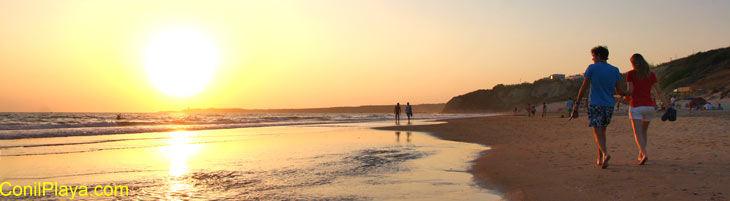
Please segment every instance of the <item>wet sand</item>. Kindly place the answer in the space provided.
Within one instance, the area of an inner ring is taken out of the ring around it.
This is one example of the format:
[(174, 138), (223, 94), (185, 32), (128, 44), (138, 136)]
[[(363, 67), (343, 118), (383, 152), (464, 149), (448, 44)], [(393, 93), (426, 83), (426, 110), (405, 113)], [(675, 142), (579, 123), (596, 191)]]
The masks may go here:
[[(374, 130), (370, 127), (391, 125), (391, 121), (365, 123), (306, 125), (149, 133), (4, 140), (0, 141), (0, 183), (8, 182), (16, 186), (47, 182), (76, 186), (118, 185), (129, 186), (129, 196), (106, 197), (102, 196), (75, 196), (75, 200), (330, 200), (499, 200), (499, 196), (479, 187), (469, 174), (470, 160), (488, 148), (478, 144), (441, 140), (424, 133)], [(50, 192), (48, 196), (0, 196), (0, 200), (68, 200), (73, 196), (54, 196)], [(0, 191), (10, 193), (10, 185), (4, 185)], [(418, 120), (415, 124), (428, 124)]]
[(492, 147), (475, 160), (471, 170), (477, 183), (485, 188), (501, 191), (507, 200), (730, 200), (730, 122), (730, 113), (719, 111), (701, 111), (688, 114), (683, 110), (675, 122), (662, 122), (658, 116), (651, 122), (648, 138), (647, 152), (649, 159), (644, 166), (636, 166), (638, 151), (628, 115), (621, 113), (615, 115), (607, 131), (608, 152), (612, 157), (606, 170), (596, 167), (597, 147), (586, 116), (570, 121), (553, 112), (545, 118), (507, 115), (488, 117), (445, 120), (446, 124), (414, 126), (404, 126), (384, 127), (379, 129), (427, 132), (442, 139), (483, 144)]

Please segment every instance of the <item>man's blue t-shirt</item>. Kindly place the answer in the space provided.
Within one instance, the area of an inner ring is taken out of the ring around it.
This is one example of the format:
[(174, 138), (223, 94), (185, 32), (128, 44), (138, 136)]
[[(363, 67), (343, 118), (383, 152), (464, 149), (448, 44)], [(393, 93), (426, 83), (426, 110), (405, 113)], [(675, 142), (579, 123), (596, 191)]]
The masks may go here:
[(583, 77), (590, 79), (591, 83), (591, 88), (590, 95), (589, 104), (593, 105), (604, 106), (609, 106), (613, 107), (615, 104), (614, 94), (617, 81), (622, 80), (622, 76), (618, 68), (607, 63), (601, 62), (589, 65)]

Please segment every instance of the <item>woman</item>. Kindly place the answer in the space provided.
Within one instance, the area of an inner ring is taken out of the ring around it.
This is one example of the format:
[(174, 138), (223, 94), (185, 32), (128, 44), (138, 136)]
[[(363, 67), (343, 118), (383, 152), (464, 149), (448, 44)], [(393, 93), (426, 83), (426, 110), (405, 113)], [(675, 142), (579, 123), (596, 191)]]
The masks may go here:
[(632, 96), (624, 98), (630, 99), (630, 105), (629, 114), (631, 118), (636, 141), (639, 148), (638, 165), (643, 165), (648, 159), (646, 149), (648, 128), (651, 120), (654, 117), (655, 113), (654, 107), (655, 103), (651, 93), (651, 89), (654, 89), (659, 98), (663, 101), (663, 106), (670, 107), (669, 102), (665, 99), (661, 92), (660, 86), (657, 82), (656, 75), (650, 71), (649, 65), (641, 54), (635, 53), (630, 59), (634, 69), (627, 73), (628, 93)]

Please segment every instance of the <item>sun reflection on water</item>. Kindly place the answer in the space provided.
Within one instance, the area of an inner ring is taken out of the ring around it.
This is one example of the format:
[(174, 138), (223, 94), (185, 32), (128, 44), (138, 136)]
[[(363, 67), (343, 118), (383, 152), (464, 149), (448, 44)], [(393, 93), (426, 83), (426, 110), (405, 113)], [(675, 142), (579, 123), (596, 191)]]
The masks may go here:
[(169, 142), (170, 145), (159, 148), (163, 155), (167, 157), (170, 162), (169, 175), (174, 177), (178, 177), (188, 172), (187, 159), (191, 156), (195, 154), (200, 147), (200, 144), (191, 144), (190, 145), (191, 141), (190, 137), (194, 135), (195, 133), (191, 131), (177, 131), (171, 132), (169, 134), (171, 138)]

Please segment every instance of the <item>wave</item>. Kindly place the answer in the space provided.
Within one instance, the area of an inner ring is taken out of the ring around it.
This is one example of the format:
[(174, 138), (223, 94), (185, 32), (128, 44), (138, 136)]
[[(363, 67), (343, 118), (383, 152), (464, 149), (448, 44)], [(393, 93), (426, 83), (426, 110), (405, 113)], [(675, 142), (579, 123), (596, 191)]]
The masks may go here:
[(0, 113), (0, 130), (21, 130), (44, 129), (100, 127), (152, 126), (169, 125), (199, 125), (222, 124), (246, 124), (280, 122), (307, 122), (311, 123), (341, 121), (364, 120), (378, 120), (387, 119), (389, 115), (381, 114), (366, 115), (356, 114), (155, 114), (127, 114), (118, 116), (113, 114), (99, 113), (65, 113), (59, 114), (53, 113), (49, 114), (41, 113)]
[[(156, 113), (130, 113), (121, 115), (122, 119), (118, 119), (117, 114), (107, 113), (0, 113), (0, 140), (11, 139), (59, 137), (139, 133), (158, 132), (164, 132), (180, 130), (198, 130), (277, 126), (308, 125), (368, 122), (389, 120), (393, 119), (393, 114), (371, 114), (367, 113), (339, 114), (222, 114), (178, 114)], [(439, 119), (478, 116), (473, 115), (419, 114), (418, 119)]]
[[(56, 151), (38, 152), (28, 153), (8, 154), (4, 154), (0, 155), (1, 157), (22, 156), (49, 155), (61, 154), (80, 153), (101, 151), (110, 150), (123, 150), (128, 149), (151, 148), (169, 146), (172, 144), (164, 143), (154, 144), (138, 146), (115, 147), (97, 148), (93, 148), (81, 150), (65, 151)], [(245, 141), (249, 139), (241, 139), (239, 140), (217, 140), (209, 141), (191, 142), (187, 144), (201, 144), (220, 143), (224, 142)], [(106, 142), (100, 141), (98, 142), (89, 142), (69, 143), (49, 144), (45, 144), (41, 146), (62, 146), (82, 144), (104, 143)], [(106, 141), (107, 142), (123, 141), (132, 140), (160, 139), (165, 139), (163, 138), (147, 138), (145, 139), (129, 139)], [(26, 148), (28, 147), (32, 147), (34, 146), (17, 146), (12, 148), (22, 147)], [(35, 146), (36, 147), (40, 146)]]
[(356, 123), (356, 121), (352, 121), (348, 122), (329, 122), (307, 123), (266, 123), (244, 124), (219, 124), (197, 125), (169, 125), (147, 126), (115, 127), (108, 127), (88, 128), (84, 127), (80, 128), (39, 129), (23, 130), (0, 131), (0, 140), (12, 139), (35, 138), (58, 137), (83, 136), (121, 134), (141, 133), (160, 132), (165, 132), (181, 130), (201, 130), (224, 129), (258, 127), (281, 126), (304, 125), (324, 124), (343, 123)]

